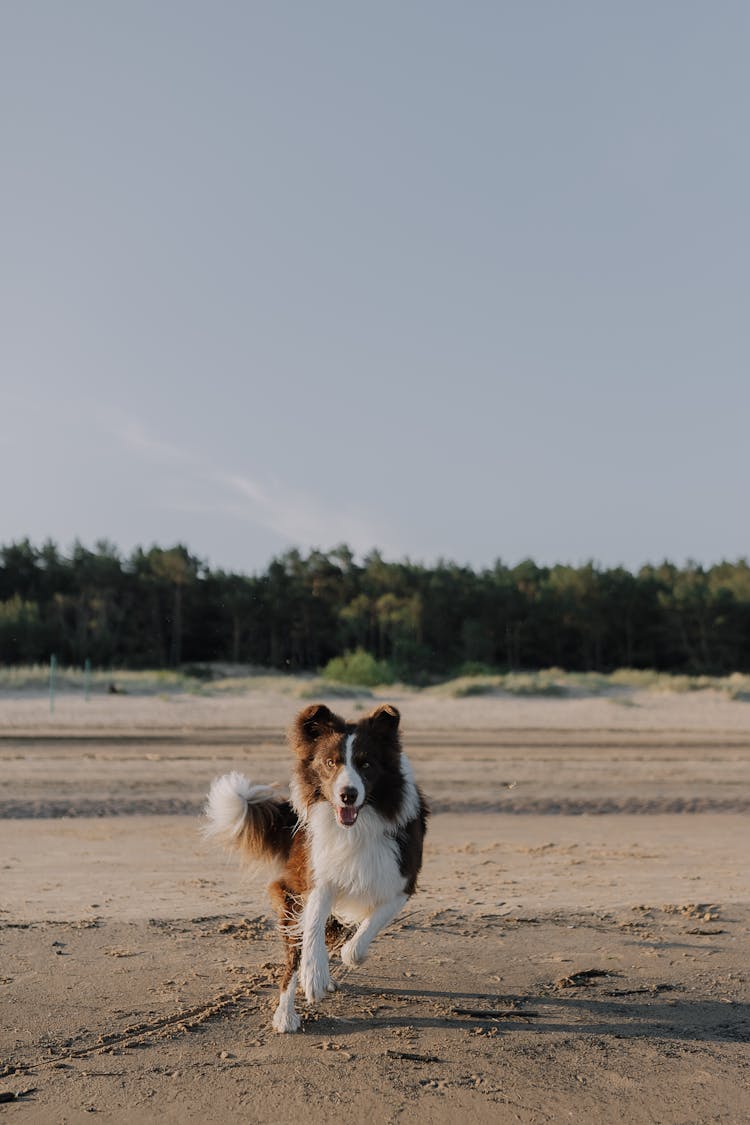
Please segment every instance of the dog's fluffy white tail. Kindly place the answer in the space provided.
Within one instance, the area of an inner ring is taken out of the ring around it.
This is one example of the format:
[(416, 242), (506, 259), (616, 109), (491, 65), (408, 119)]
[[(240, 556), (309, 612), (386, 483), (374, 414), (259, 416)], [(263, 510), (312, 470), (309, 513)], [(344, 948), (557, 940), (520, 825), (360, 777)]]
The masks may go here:
[(289, 803), (279, 796), (271, 786), (254, 784), (241, 773), (234, 771), (213, 780), (205, 807), (204, 834), (230, 848), (240, 851), (245, 859), (269, 862), (284, 860), (288, 854), (296, 821), (295, 815)]
[(239, 771), (233, 771), (214, 780), (210, 788), (205, 809), (206, 820), (205, 834), (228, 845), (235, 843), (242, 832), (248, 815), (248, 806), (270, 801), (276, 801), (277, 797), (272, 787), (265, 785), (255, 785)]

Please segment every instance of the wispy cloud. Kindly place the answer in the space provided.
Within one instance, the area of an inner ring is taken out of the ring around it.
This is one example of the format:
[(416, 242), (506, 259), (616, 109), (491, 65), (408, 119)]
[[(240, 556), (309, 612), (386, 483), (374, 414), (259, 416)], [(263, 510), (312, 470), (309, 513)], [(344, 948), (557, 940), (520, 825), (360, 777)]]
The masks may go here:
[(355, 513), (334, 507), (304, 491), (292, 489), (278, 481), (261, 484), (255, 480), (239, 474), (223, 473), (216, 475), (216, 480), (246, 503), (250, 514), (259, 522), (292, 542), (314, 545), (327, 546), (339, 541), (345, 541), (357, 551), (365, 551), (383, 542), (370, 524)]
[[(261, 479), (210, 463), (204, 458), (154, 436), (139, 421), (131, 420), (118, 428), (118, 439), (131, 452), (155, 465), (180, 467), (184, 474), (185, 492), (169, 504), (176, 510), (220, 513), (231, 519), (239, 520), (270, 530), (292, 544), (327, 547), (337, 542), (347, 542), (355, 551), (364, 552), (376, 545), (390, 551), (389, 537), (357, 513), (344, 509), (304, 490), (292, 487), (276, 478)], [(196, 495), (196, 487), (201, 494), (200, 500)]]
[(118, 435), (124, 445), (134, 451), (146, 455), (155, 460), (163, 462), (194, 462), (198, 463), (196, 459), (176, 446), (159, 440), (150, 435), (141, 423), (134, 420), (130, 420), (120, 427)]

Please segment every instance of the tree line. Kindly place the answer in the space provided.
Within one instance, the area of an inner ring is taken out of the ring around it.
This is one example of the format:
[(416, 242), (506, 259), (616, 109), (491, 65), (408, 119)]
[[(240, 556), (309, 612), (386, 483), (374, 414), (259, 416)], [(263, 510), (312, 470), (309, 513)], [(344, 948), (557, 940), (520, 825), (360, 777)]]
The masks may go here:
[(538, 565), (530, 560), (478, 570), (444, 561), (428, 566), (408, 561), (389, 562), (376, 550), (359, 562), (347, 546), (304, 554), (293, 549), (272, 560), (264, 572), (248, 576), (209, 567), (184, 546), (139, 548), (126, 557), (104, 540), (90, 550), (78, 543), (65, 555), (50, 541), (38, 547), (26, 540), (0, 547), (0, 664), (45, 662), (53, 652), (62, 664), (81, 665), (88, 659), (96, 667), (169, 667), (218, 661), (297, 671), (318, 669), (340, 654), (361, 649), (389, 665), (398, 677), (417, 682), (466, 670), (558, 668), (603, 671), (626, 667), (713, 674), (750, 670), (750, 567), (745, 559), (704, 568), (698, 564), (644, 566), (635, 573), (621, 567)]

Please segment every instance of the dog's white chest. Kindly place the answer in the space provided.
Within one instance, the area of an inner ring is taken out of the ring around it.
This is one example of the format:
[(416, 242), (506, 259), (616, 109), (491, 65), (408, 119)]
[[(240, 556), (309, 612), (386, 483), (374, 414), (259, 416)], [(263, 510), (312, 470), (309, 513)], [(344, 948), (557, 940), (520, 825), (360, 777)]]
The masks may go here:
[(331, 885), (335, 893), (333, 913), (344, 922), (356, 922), (367, 916), (376, 907), (392, 900), (403, 891), (405, 881), (399, 869), (399, 854), (396, 840), (386, 832), (387, 825), (376, 811), (367, 807), (362, 810), (355, 825), (350, 828), (340, 827), (328, 802), (321, 802), (311, 809), (308, 825), (311, 865), (315, 883)]

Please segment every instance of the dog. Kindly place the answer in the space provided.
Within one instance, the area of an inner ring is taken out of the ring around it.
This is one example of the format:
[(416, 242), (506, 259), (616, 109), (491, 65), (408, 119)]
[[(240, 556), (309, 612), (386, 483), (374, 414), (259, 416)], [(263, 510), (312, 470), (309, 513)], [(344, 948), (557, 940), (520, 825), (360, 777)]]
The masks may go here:
[(348, 926), (357, 928), (340, 947), (341, 960), (347, 968), (363, 964), (374, 937), (395, 918), (417, 887), (429, 810), (400, 744), (398, 708), (386, 703), (355, 723), (346, 721), (322, 704), (312, 704), (299, 713), (289, 736), (296, 760), (287, 801), (270, 786), (253, 784), (237, 771), (218, 778), (212, 783), (206, 806), (206, 833), (247, 858), (266, 862), (272, 869), (269, 891), (285, 945), (286, 960), (273, 1027), (279, 1034), (298, 1031), (301, 1021), (294, 1005), (298, 982), (308, 1002), (318, 1001), (335, 988), (330, 971), (328, 947), (339, 946)]

